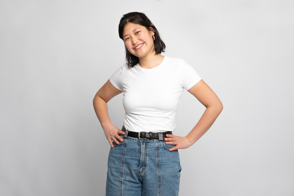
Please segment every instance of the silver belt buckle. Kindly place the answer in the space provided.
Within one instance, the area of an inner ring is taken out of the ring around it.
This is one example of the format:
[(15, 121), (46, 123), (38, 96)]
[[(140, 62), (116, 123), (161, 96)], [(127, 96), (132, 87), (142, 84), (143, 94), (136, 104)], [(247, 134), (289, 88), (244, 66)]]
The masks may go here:
[(140, 135), (142, 133), (148, 133), (144, 131), (140, 131), (142, 132), (138, 132), (138, 138), (141, 139), (147, 139), (145, 138), (141, 138)]

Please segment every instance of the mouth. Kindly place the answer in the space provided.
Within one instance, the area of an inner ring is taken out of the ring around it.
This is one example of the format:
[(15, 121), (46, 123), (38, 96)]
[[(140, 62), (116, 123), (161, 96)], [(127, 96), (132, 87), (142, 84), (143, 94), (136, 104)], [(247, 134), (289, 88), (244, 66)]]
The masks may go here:
[(144, 44), (140, 44), (133, 49), (137, 50), (140, 49), (143, 45)]

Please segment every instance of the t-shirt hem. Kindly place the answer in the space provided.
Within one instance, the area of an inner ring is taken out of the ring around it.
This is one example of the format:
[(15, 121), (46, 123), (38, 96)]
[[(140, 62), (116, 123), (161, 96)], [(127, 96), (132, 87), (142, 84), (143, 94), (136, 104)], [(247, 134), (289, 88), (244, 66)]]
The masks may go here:
[(200, 79), (196, 80), (196, 82), (190, 83), (192, 84), (188, 86), (187, 90), (191, 90), (189, 89), (191, 88), (199, 82), (202, 78), (198, 78)]
[(112, 80), (111, 78), (109, 79), (112, 85), (116, 88), (121, 91), (124, 91), (118, 87)]

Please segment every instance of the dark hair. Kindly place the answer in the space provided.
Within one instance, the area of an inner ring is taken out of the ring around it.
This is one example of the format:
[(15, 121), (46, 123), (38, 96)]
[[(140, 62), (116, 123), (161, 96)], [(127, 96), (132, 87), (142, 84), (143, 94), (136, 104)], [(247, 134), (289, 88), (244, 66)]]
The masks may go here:
[[(165, 44), (161, 39), (159, 33), (157, 29), (154, 25), (144, 13), (138, 12), (130, 12), (128, 13), (123, 15), (123, 16), (120, 21), (119, 26), (119, 36), (123, 41), (123, 33), (125, 25), (129, 22), (141, 25), (146, 27), (148, 31), (149, 31), (151, 26), (153, 28), (155, 32), (154, 49), (156, 53), (156, 54), (160, 54), (165, 51)], [(139, 64), (139, 58), (131, 54), (125, 46), (126, 56), (126, 60), (129, 68), (134, 67), (138, 62)]]

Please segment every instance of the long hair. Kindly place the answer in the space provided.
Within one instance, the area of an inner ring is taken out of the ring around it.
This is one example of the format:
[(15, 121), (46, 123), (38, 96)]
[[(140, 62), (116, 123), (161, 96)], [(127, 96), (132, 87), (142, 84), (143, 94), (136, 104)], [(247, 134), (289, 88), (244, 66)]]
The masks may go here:
[[(123, 40), (123, 33), (125, 25), (129, 22), (136, 24), (138, 24), (146, 27), (148, 31), (149, 31), (151, 26), (153, 28), (155, 32), (154, 49), (156, 53), (156, 54), (160, 54), (165, 51), (165, 44), (160, 37), (159, 33), (156, 27), (155, 26), (144, 13), (138, 12), (130, 12), (126, 14), (124, 14), (119, 23), (119, 27), (118, 29), (119, 33), (119, 37)], [(139, 58), (131, 54), (125, 46), (126, 57), (126, 61), (128, 65), (129, 68), (134, 67), (138, 62), (139, 64)]]

